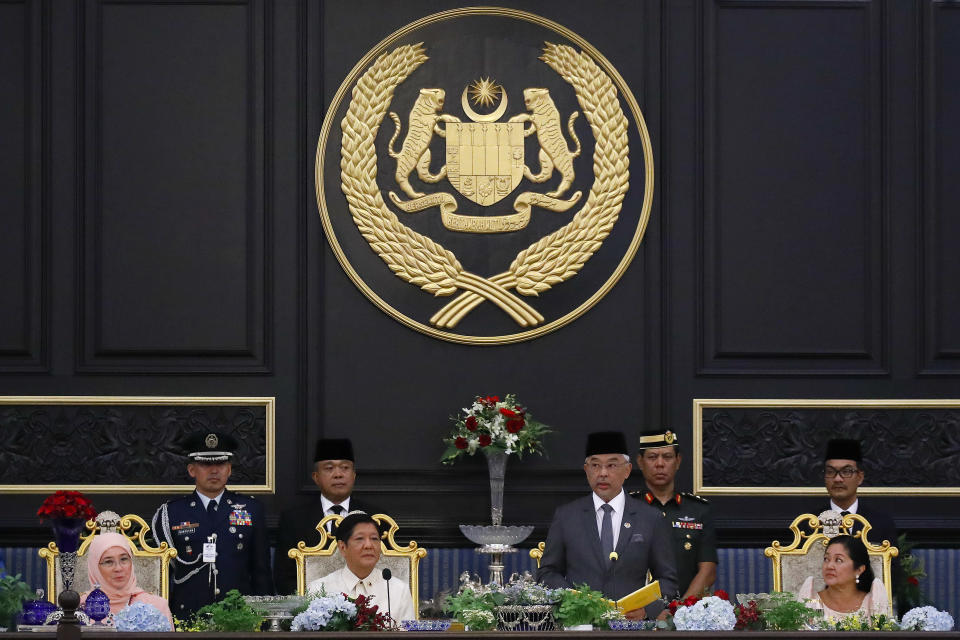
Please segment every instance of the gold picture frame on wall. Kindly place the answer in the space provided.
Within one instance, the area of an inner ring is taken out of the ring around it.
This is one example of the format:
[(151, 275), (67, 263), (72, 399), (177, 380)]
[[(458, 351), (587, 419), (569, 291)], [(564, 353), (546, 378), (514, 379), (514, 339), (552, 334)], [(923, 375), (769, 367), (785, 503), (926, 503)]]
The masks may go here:
[[(777, 496), (827, 496), (823, 483), (813, 486), (728, 486), (704, 483), (704, 411), (710, 409), (750, 409), (763, 408), (776, 409), (795, 408), (818, 409), (948, 409), (960, 409), (960, 399), (707, 399), (694, 398), (693, 403), (693, 493), (706, 496), (733, 496), (754, 495)], [(960, 496), (960, 486), (870, 486), (869, 480), (857, 490), (859, 495), (890, 496), (904, 496), (953, 497)]]
[[(0, 412), (7, 407), (24, 406), (48, 407), (65, 406), (90, 406), (197, 407), (215, 406), (230, 407), (262, 407), (264, 411), (263, 420), (264, 426), (263, 483), (253, 484), (241, 484), (229, 483), (230, 489), (238, 492), (271, 494), (275, 492), (275, 397), (167, 396), (0, 396)], [(183, 493), (193, 488), (186, 470), (186, 457), (183, 461), (182, 483), (147, 484), (141, 483), (108, 484), (75, 482), (26, 484), (0, 484), (0, 494), (45, 494), (64, 489), (68, 489), (91, 493)]]

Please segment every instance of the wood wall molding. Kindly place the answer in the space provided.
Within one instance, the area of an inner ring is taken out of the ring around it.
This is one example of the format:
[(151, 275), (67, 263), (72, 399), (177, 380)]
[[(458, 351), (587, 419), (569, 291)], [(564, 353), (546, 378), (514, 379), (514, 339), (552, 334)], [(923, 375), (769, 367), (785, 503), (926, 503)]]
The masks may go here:
[(48, 188), (50, 167), (49, 134), (50, 128), (49, 5), (38, 2), (1, 2), (0, 20), (4, 34), (0, 46), (3, 72), (21, 91), (5, 94), (1, 108), (0, 136), (5, 152), (0, 164), (0, 188), (3, 194), (3, 235), (0, 239), (0, 297), (5, 301), (0, 323), (0, 373), (49, 373), (49, 330), (50, 255), (48, 238), (50, 229)]
[(923, 105), (922, 116), (922, 203), (920, 215), (921, 243), (919, 251), (920, 295), (917, 349), (921, 376), (960, 376), (960, 304), (957, 300), (957, 279), (960, 275), (960, 267), (956, 257), (956, 240), (960, 227), (957, 222), (956, 212), (960, 206), (960, 191), (956, 186), (956, 175), (960, 165), (957, 160), (956, 149), (960, 139), (960, 128), (956, 121), (957, 109), (960, 105), (960, 91), (956, 88), (960, 79), (951, 46), (960, 36), (960, 5), (934, 0), (923, 3), (921, 96)]
[[(704, 54), (702, 64), (703, 193), (699, 211), (697, 319), (699, 353), (697, 371), (701, 376), (804, 375), (859, 376), (887, 374), (886, 335), (889, 322), (889, 282), (885, 266), (884, 150), (883, 43), (879, 2), (780, 2), (739, 0), (703, 3)], [(825, 46), (834, 46), (860, 55), (834, 58)], [(765, 65), (763, 51), (780, 46), (776, 62)], [(813, 39), (820, 38), (816, 54), (795, 44)], [(773, 145), (785, 139), (789, 147)]]
[[(78, 256), (78, 372), (86, 373), (180, 374), (235, 373), (263, 374), (271, 371), (273, 265), (270, 148), (270, 43), (266, 25), (274, 5), (260, 1), (238, 2), (174, 3), (160, 2), (87, 2), (80, 18), (84, 64), (79, 96), (84, 112), (80, 133), (83, 184), (79, 228), (83, 231)], [(178, 33), (177, 40), (162, 40), (166, 31)]]

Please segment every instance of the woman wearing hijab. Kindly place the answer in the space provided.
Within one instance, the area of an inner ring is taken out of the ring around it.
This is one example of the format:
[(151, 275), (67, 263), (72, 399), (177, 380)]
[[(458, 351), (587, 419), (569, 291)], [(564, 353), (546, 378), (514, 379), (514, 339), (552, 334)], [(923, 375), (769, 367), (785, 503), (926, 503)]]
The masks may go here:
[[(98, 587), (110, 598), (110, 611), (113, 616), (135, 602), (142, 602), (151, 605), (165, 615), (172, 627), (173, 621), (167, 600), (163, 598), (149, 593), (138, 587), (133, 564), (133, 558), (129, 541), (122, 535), (115, 533), (102, 533), (95, 536), (86, 552), (88, 575), (91, 587)], [(84, 603), (90, 591), (81, 594), (81, 603)]]

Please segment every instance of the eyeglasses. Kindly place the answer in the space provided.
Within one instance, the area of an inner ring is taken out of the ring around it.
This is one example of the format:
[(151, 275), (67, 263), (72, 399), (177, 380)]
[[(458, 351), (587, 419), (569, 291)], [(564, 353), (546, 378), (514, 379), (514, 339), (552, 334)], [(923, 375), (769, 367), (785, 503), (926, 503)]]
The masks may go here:
[(594, 473), (598, 473), (602, 469), (611, 472), (615, 471), (627, 463), (621, 462), (609, 462), (607, 463), (587, 463), (586, 465), (589, 470)]
[(849, 479), (858, 473), (860, 470), (854, 467), (850, 466), (843, 467), (842, 469), (838, 469), (828, 466), (824, 470), (824, 476), (827, 478), (834, 478), (838, 475), (845, 479)]
[(128, 556), (121, 556), (117, 562), (112, 558), (107, 558), (109, 559), (100, 562), (98, 566), (104, 567), (110, 569), (114, 567), (118, 564), (122, 566), (127, 566), (132, 563), (132, 559)]

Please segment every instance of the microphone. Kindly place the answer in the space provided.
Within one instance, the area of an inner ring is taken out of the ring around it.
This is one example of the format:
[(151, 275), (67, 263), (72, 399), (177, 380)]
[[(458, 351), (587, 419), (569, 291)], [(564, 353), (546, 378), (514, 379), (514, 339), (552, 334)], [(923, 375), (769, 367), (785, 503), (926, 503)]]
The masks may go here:
[[(616, 589), (616, 566), (619, 556), (617, 552), (614, 551), (609, 554), (609, 558), (611, 567), (611, 581), (613, 589)], [(617, 607), (619, 610), (619, 603), (617, 600)]]
[(384, 568), (382, 571), (382, 576), (386, 583), (387, 593), (388, 615), (392, 618), (391, 602), (390, 593), (389, 582), (392, 577), (392, 571), (388, 568)]

